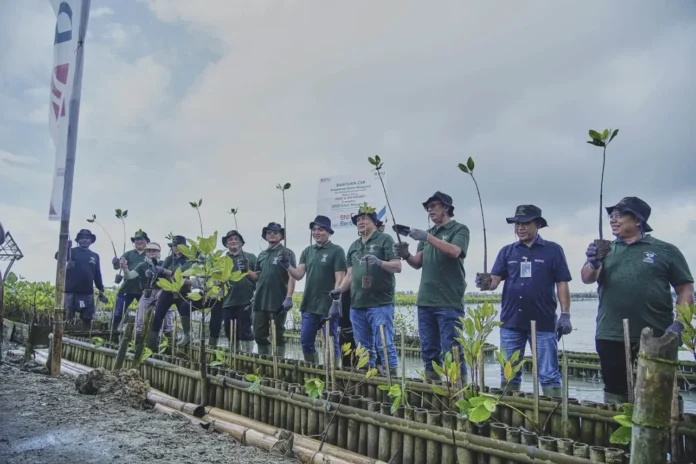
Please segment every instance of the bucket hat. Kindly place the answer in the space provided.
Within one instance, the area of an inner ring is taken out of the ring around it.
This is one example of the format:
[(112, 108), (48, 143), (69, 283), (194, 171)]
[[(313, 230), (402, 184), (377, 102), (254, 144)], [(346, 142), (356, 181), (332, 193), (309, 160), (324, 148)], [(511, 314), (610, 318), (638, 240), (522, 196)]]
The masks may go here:
[(274, 222), (270, 222), (266, 227), (263, 227), (262, 232), (262, 237), (265, 241), (267, 232), (271, 231), (272, 232), (278, 232), (285, 236), (285, 229), (279, 224)]
[(96, 236), (88, 229), (81, 229), (77, 234), (75, 240), (76, 241), (78, 241), (81, 236), (86, 236), (90, 237), (92, 243), (96, 243)]
[(430, 197), (424, 202), (422, 204), (425, 210), (427, 211), (429, 202), (430, 203), (433, 201), (440, 201), (444, 205), (450, 207), (450, 216), (454, 216), (454, 208), (452, 198), (448, 195), (439, 191), (437, 191)]
[(651, 212), (651, 207), (643, 200), (637, 197), (625, 197), (613, 206), (605, 207), (609, 215), (614, 209), (618, 209), (622, 213), (629, 212), (636, 216), (642, 223), (644, 232), (650, 232), (654, 230), (648, 225), (647, 220), (649, 219)]
[(146, 232), (145, 233), (142, 229), (138, 229), (140, 230), (136, 231), (133, 237), (132, 236), (130, 241), (134, 243), (137, 239), (144, 239), (149, 244), (150, 240)]
[(317, 215), (313, 222), (308, 225), (311, 230), (315, 225), (320, 227), (326, 230), (329, 234), (333, 234), (334, 232), (331, 226), (331, 221), (327, 216)]
[(225, 248), (229, 238), (233, 236), (237, 236), (238, 237), (240, 241), (242, 246), (244, 246), (245, 242), (242, 236), (238, 231), (234, 230), (231, 230), (226, 233), (226, 235), (222, 237), (222, 244)]
[(520, 223), (527, 223), (538, 219), (539, 223), (538, 228), (543, 228), (548, 226), (547, 221), (542, 216), (542, 210), (538, 207), (534, 205), (521, 205), (516, 208), (515, 216), (506, 218), (507, 224)]
[(185, 237), (181, 235), (177, 235), (173, 236), (172, 241), (167, 245), (170, 247), (181, 245), (186, 245), (187, 242)]

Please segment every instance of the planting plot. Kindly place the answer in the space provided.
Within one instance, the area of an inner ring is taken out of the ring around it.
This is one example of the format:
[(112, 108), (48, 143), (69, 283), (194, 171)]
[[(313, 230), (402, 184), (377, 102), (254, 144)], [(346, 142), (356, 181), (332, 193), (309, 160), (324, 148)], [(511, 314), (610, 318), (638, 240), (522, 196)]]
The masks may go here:
[(22, 371), (15, 365), (2, 363), (0, 370), (0, 463), (42, 463), (61, 464), (114, 462), (147, 463), (155, 461), (185, 463), (221, 463), (226, 462), (263, 463), (268, 464), (298, 462), (270, 454), (253, 447), (243, 446), (225, 435), (209, 432), (183, 419), (148, 410), (136, 409), (129, 406), (112, 393), (93, 395), (79, 394), (75, 386), (75, 378), (63, 375), (55, 379), (39, 374)]

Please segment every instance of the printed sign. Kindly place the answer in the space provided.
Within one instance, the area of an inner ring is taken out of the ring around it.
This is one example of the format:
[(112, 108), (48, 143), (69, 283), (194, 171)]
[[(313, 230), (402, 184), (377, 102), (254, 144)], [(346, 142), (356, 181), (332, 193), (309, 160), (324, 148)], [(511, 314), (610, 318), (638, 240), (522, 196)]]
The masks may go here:
[[(378, 219), (383, 221), (386, 216), (386, 202), (381, 184), (376, 170), (362, 174), (341, 175), (321, 178), (318, 187), (317, 214), (326, 216), (330, 218), (334, 230), (345, 228), (355, 227), (352, 222), (351, 217), (358, 212), (359, 206), (366, 202), (376, 209)], [(385, 172), (381, 171), (382, 177), (386, 184)]]

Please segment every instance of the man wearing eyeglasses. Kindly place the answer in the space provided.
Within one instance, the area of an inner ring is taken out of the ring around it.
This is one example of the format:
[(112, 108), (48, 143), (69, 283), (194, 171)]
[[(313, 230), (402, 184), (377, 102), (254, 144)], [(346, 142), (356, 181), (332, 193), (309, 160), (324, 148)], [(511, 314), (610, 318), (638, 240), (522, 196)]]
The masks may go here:
[[(568, 283), (572, 279), (562, 247), (558, 244), (542, 238), (538, 233), (539, 229), (547, 227), (547, 221), (543, 218), (541, 209), (534, 205), (521, 205), (516, 208), (515, 215), (506, 219), (508, 224), (514, 224), (518, 241), (501, 249), (492, 268), (490, 286), (477, 275), (476, 286), (483, 290), (495, 290), (504, 279), (500, 334), (500, 344), (509, 359), (515, 351), (520, 351), (519, 359), (523, 358), (527, 342), (531, 342), (531, 320), (536, 322), (536, 337), (540, 384), (544, 395), (554, 397), (561, 397), (561, 378), (558, 366), (558, 336), (570, 334), (572, 330), (570, 319), (570, 293)], [(507, 384), (507, 390), (519, 390), (521, 385), (522, 369)], [(506, 379), (501, 371), (501, 386), (505, 387)], [(556, 309), (560, 302), (561, 313), (557, 318)]]
[(591, 243), (586, 252), (587, 260), (581, 271), (582, 281), (586, 284), (598, 283), (599, 303), (595, 339), (604, 385), (604, 402), (627, 403), (628, 393), (623, 328), (623, 319), (628, 319), (632, 356), (636, 358), (641, 331), (646, 327), (652, 328), (654, 336), (661, 336), (667, 331), (675, 332), (680, 338), (683, 327), (674, 317), (671, 287), (677, 293), (676, 305), (693, 304), (694, 282), (687, 263), (682, 253), (676, 246), (657, 239), (647, 233), (653, 230), (647, 223), (652, 209), (646, 202), (636, 197), (625, 197), (618, 204), (606, 208), (609, 215), (612, 234), (616, 237), (607, 256), (602, 260), (598, 259), (596, 245)]

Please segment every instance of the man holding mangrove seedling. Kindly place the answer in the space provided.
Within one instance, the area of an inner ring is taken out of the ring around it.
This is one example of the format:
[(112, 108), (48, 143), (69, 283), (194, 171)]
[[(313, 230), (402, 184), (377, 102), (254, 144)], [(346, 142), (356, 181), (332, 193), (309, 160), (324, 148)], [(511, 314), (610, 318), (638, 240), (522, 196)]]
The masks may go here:
[(671, 288), (676, 292), (676, 305), (693, 304), (694, 281), (682, 252), (675, 245), (656, 239), (647, 233), (653, 230), (647, 223), (652, 209), (646, 202), (636, 197), (625, 197), (617, 204), (606, 208), (609, 218), (612, 234), (616, 237), (606, 258), (601, 262), (597, 257), (597, 246), (591, 242), (586, 252), (587, 260), (581, 271), (582, 281), (586, 284), (597, 282), (599, 301), (595, 339), (604, 385), (604, 403), (623, 403), (627, 401), (628, 393), (623, 325), (623, 320), (628, 318), (632, 358), (636, 357), (638, 351), (641, 331), (646, 327), (653, 329), (654, 336), (660, 337), (667, 331), (675, 332), (680, 338), (683, 327), (674, 315)]
[[(144, 263), (146, 258), (145, 247), (150, 241), (146, 233), (142, 230), (138, 230), (131, 239), (134, 245), (134, 249), (127, 251), (120, 259), (115, 257), (111, 260), (114, 270), (121, 268), (125, 276), (131, 270), (136, 268), (139, 264)], [(139, 300), (142, 295), (142, 290), (139, 279), (124, 279), (124, 280), (118, 292), (116, 302), (114, 307), (113, 326), (119, 327), (124, 313), (134, 300)]]
[(254, 318), (253, 320), (254, 332), (259, 354), (272, 355), (272, 343), (268, 340), (271, 333), (271, 320), (275, 323), (276, 346), (278, 356), (285, 357), (285, 343), (284, 336), (287, 313), (293, 306), (292, 296), (295, 288), (295, 281), (286, 270), (281, 261), (285, 262), (292, 266), (296, 266), (295, 254), (281, 243), (285, 235), (285, 229), (278, 223), (272, 222), (262, 229), (262, 236), (268, 243), (268, 248), (260, 253), (258, 257), (258, 265), (259, 273), (257, 286), (253, 301)]
[[(159, 334), (166, 316), (172, 305), (176, 305), (179, 312), (182, 328), (184, 333), (178, 345), (185, 346), (190, 342), (191, 325), (190, 318), (191, 307), (188, 302), (180, 297), (189, 293), (191, 289), (191, 279), (184, 279), (181, 289), (176, 293), (162, 290), (158, 296), (148, 338), (147, 346), (154, 352), (158, 352)], [(172, 242), (168, 244), (172, 253), (166, 258), (162, 266), (155, 266), (153, 272), (156, 278), (164, 277), (172, 281), (175, 273), (179, 268), (183, 272), (191, 267), (193, 263), (186, 258), (178, 247), (180, 245), (186, 245), (186, 237), (179, 235), (172, 236)], [(172, 342), (172, 333), (165, 332), (165, 336)]]
[(66, 267), (65, 296), (65, 306), (68, 311), (67, 320), (72, 321), (76, 312), (80, 313), (80, 318), (82, 322), (83, 330), (89, 330), (95, 313), (94, 290), (95, 285), (99, 292), (99, 300), (104, 303), (109, 302), (104, 293), (104, 287), (101, 272), (99, 255), (88, 248), (96, 241), (96, 236), (87, 229), (81, 229), (75, 239), (79, 246), (68, 249), (68, 259)]
[(222, 239), (222, 245), (228, 249), (228, 255), (233, 262), (233, 271), (247, 272), (246, 278), (236, 282), (231, 281), (227, 283), (228, 289), (221, 306), (216, 304), (211, 311), (210, 330), (210, 338), (209, 343), (212, 347), (217, 345), (221, 324), (224, 319), (224, 327), (228, 340), (232, 341), (231, 330), (231, 321), (236, 320), (236, 350), (249, 353), (253, 353), (254, 339), (250, 306), (258, 278), (258, 268), (257, 259), (254, 254), (242, 251), (245, 241), (239, 232), (231, 229)]
[[(418, 327), (426, 378), (432, 380), (441, 380), (433, 368), (433, 361), (441, 366), (445, 352), (451, 352), (458, 335), (457, 328), (461, 328), (460, 317), (465, 317), (464, 304), (464, 295), (466, 287), (464, 264), (470, 237), (470, 233), (468, 228), (452, 219), (455, 210), (451, 196), (437, 191), (422, 204), (434, 225), (430, 230), (410, 229), (408, 236), (419, 242), (416, 255), (410, 255), (407, 243), (400, 247), (396, 247), (395, 251), (414, 269), (422, 269), (421, 279), (417, 298), (418, 316)], [(466, 376), (466, 364), (461, 362), (462, 377)]]
[(330, 237), (334, 232), (331, 226), (331, 221), (328, 217), (319, 215), (309, 225), (315, 244), (304, 249), (301, 255), (299, 264), (296, 268), (290, 265), (287, 260), (282, 260), (281, 264), (288, 269), (289, 274), (296, 280), (302, 280), (306, 275), (307, 279), (300, 309), (302, 315), (300, 340), (305, 360), (317, 364), (319, 363), (319, 357), (315, 347), (316, 333), (329, 316), (330, 333), (333, 338), (336, 364), (342, 359), (339, 344), (338, 328), (340, 312), (330, 317), (329, 310), (334, 302), (329, 293), (334, 289), (339, 286), (345, 276), (347, 268), (345, 253), (343, 249), (330, 241)]
[[(565, 336), (573, 331), (570, 319), (570, 293), (568, 283), (571, 277), (563, 249), (559, 244), (543, 239), (537, 231), (548, 226), (547, 221), (543, 218), (541, 209), (534, 205), (521, 205), (516, 208), (515, 215), (506, 219), (508, 224), (514, 224), (518, 241), (501, 249), (492, 268), (490, 286), (485, 286), (477, 275), (476, 284), (481, 290), (494, 290), (505, 280), (502, 296), (502, 308), (500, 334), (500, 345), (509, 359), (515, 351), (520, 351), (519, 359), (523, 359), (527, 342), (531, 342), (530, 321), (536, 321), (536, 337), (540, 384), (544, 395), (554, 397), (562, 397), (561, 377), (558, 367), (558, 332)], [(520, 390), (522, 368), (507, 386), (508, 390)], [(562, 314), (557, 318), (556, 311), (559, 301)], [(501, 371), (501, 385), (505, 387), (505, 378)]]
[[(388, 363), (390, 374), (395, 376), (398, 363), (397, 353), (394, 343), (393, 323), (394, 319), (395, 273), (401, 273), (401, 263), (394, 251), (394, 240), (388, 235), (377, 230), (379, 222), (374, 208), (364, 203), (356, 214), (352, 216), (352, 223), (356, 225), (361, 237), (350, 246), (347, 255), (347, 273), (340, 285), (331, 292), (331, 296), (336, 299), (344, 292), (350, 289), (351, 297), (351, 305), (350, 316), (355, 342), (370, 351), (370, 360), (368, 364), (370, 368)], [(381, 327), (383, 327), (388, 360), (384, 360)]]

